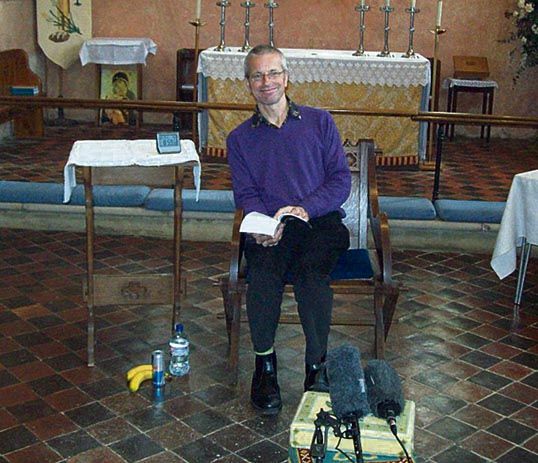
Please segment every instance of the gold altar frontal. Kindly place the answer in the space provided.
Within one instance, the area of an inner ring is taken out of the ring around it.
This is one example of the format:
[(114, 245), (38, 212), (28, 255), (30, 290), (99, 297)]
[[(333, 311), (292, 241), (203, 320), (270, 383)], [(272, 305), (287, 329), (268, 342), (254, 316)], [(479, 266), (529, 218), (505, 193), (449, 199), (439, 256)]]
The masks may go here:
[[(409, 111), (409, 108), (416, 108), (421, 96), (422, 89), (418, 87), (407, 88), (358, 84), (335, 84), (331, 85), (321, 82), (309, 82), (295, 85), (290, 83), (287, 92), (291, 99), (299, 104), (321, 107), (334, 106), (337, 101), (339, 107), (354, 109)], [(347, 139), (355, 141), (359, 138), (373, 138), (378, 148), (391, 155), (384, 155), (380, 162), (385, 165), (412, 165), (418, 163), (417, 149), (418, 123), (406, 118), (363, 116), (335, 115), (334, 119), (343, 140)], [(228, 133), (252, 114), (248, 112), (234, 111), (210, 110), (209, 115), (207, 154), (218, 157), (225, 157), (225, 141)], [(226, 100), (241, 103), (251, 103), (252, 99), (243, 85), (229, 80), (225, 81), (209, 78), (207, 82), (208, 94), (208, 101), (222, 101), (222, 95), (226, 95)]]
[[(373, 54), (367, 57), (353, 57), (351, 52), (285, 49), (290, 75), (287, 93), (296, 104), (327, 108), (333, 107), (371, 111), (417, 112), (424, 108), (425, 96), (429, 89), (429, 63), (424, 57), (406, 61), (401, 58), (382, 59)], [(420, 131), (420, 124), (405, 117), (334, 115), (342, 140), (356, 141), (360, 138), (373, 138), (383, 155), (378, 158), (378, 164), (391, 166), (410, 165), (418, 164), (421, 146), (425, 146), (425, 127)], [(238, 52), (218, 52), (208, 49), (201, 53), (199, 67), (201, 87), (199, 101), (252, 104), (253, 100), (242, 81), (242, 61), (245, 55)], [(205, 148), (205, 154), (211, 157), (226, 157), (226, 137), (232, 129), (252, 115), (248, 111), (210, 110), (201, 128), (202, 144)], [(309, 67), (310, 63), (319, 64), (320, 68), (311, 71)]]
[[(288, 452), (288, 463), (312, 463), (312, 458), (310, 454), (310, 447), (315, 428), (314, 422), (320, 409), (331, 412), (330, 397), (328, 393), (306, 392), (303, 396), (290, 428), (290, 440)], [(362, 447), (365, 462), (405, 462), (405, 457), (401, 448), (392, 434), (386, 421), (372, 416), (368, 416), (359, 420)], [(413, 460), (414, 439), (415, 405), (413, 401), (406, 401), (402, 414), (396, 418), (399, 436)], [(337, 447), (350, 456), (354, 457), (354, 447), (351, 439), (342, 439), (339, 444), (339, 439), (329, 430), (326, 455), (323, 461), (327, 463), (348, 462), (350, 460), (335, 447)]]

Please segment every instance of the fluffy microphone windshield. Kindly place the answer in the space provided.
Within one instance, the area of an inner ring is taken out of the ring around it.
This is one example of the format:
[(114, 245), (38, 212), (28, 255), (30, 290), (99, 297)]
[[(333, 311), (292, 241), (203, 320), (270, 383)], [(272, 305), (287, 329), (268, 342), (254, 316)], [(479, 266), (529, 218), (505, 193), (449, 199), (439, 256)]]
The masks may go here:
[(361, 365), (360, 358), (360, 354), (358, 349), (349, 345), (344, 345), (329, 351), (327, 355), (327, 373), (329, 381), (329, 393), (333, 412), (339, 419), (352, 417), (355, 418), (360, 418), (370, 413), (370, 409), (367, 401), (364, 378), (364, 372)]
[(404, 408), (405, 403), (403, 395), (401, 381), (396, 371), (385, 360), (370, 360), (364, 370), (368, 401), (373, 414), (378, 417), (386, 419), (390, 417), (398, 416)]

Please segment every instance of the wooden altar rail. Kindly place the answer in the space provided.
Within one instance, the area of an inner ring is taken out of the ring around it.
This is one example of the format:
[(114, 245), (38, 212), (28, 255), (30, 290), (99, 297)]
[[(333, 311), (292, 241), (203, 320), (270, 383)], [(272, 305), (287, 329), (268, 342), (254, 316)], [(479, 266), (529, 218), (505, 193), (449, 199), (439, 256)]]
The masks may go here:
[[(453, 124), (478, 126), (487, 125), (517, 128), (523, 128), (538, 129), (538, 117), (441, 112), (413, 112), (391, 111), (387, 110), (377, 111), (332, 107), (325, 107), (324, 109), (334, 114), (345, 115), (395, 117), (405, 117), (417, 122), (425, 122), (438, 127), (435, 155), (434, 179), (432, 200), (436, 200), (439, 193), (442, 152), (443, 130), (445, 124)], [(254, 104), (211, 103), (139, 100), (70, 99), (66, 98), (0, 96), (0, 105), (4, 105), (14, 109), (29, 108), (58, 107), (84, 109), (114, 108), (132, 110), (141, 110), (149, 112), (199, 112), (211, 109), (250, 111), (254, 109)], [(193, 128), (193, 133), (197, 129)]]
[[(230, 110), (249, 111), (254, 109), (254, 105), (250, 104), (183, 102), (150, 100), (114, 100), (35, 97), (0, 96), (0, 105), (11, 106), (16, 108), (43, 107), (58, 107), (84, 109), (114, 108), (130, 110), (138, 110), (150, 112), (184, 112), (201, 111), (214, 109), (219, 110)], [(417, 122), (424, 122), (438, 124), (481, 125), (487, 124), (497, 126), (538, 129), (538, 117), (496, 115), (443, 112), (414, 112), (382, 110), (366, 110), (335, 107), (324, 107), (326, 111), (339, 115), (376, 116), (385, 117), (405, 117)]]

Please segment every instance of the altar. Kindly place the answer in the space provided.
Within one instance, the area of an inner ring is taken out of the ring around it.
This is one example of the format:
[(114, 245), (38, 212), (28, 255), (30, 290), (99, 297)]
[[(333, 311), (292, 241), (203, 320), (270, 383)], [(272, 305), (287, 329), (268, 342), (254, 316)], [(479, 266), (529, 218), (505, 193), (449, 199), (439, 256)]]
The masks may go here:
[[(390, 57), (379, 57), (376, 52), (367, 52), (362, 56), (353, 56), (354, 51), (349, 50), (283, 49), (289, 71), (288, 96), (297, 103), (325, 108), (334, 107), (350, 109), (414, 112), (427, 110), (430, 84), (430, 62), (419, 54), (407, 59), (401, 53), (392, 53)], [(417, 123), (406, 117), (333, 115), (343, 140), (348, 139), (355, 141), (360, 138), (373, 138), (384, 154), (378, 158), (378, 163), (384, 165), (413, 165), (425, 157), (427, 128), (425, 123)], [(198, 101), (216, 103), (254, 103), (244, 83), (243, 63), (246, 53), (235, 48), (220, 52), (213, 47), (201, 52), (198, 63)], [(207, 156), (226, 157), (226, 136), (236, 126), (250, 116), (250, 111), (210, 110), (200, 116), (200, 145)]]

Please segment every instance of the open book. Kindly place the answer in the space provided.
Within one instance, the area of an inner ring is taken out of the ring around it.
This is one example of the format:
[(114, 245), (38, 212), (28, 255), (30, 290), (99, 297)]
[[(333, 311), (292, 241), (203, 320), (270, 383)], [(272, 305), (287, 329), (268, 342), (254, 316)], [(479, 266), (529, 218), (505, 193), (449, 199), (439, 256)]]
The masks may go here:
[(296, 215), (289, 213), (285, 213), (281, 215), (276, 219), (270, 216), (257, 212), (249, 212), (243, 219), (240, 226), (240, 232), (261, 234), (273, 236), (275, 235), (279, 223), (288, 221), (289, 220), (299, 220), (309, 227), (311, 226), (306, 220)]

